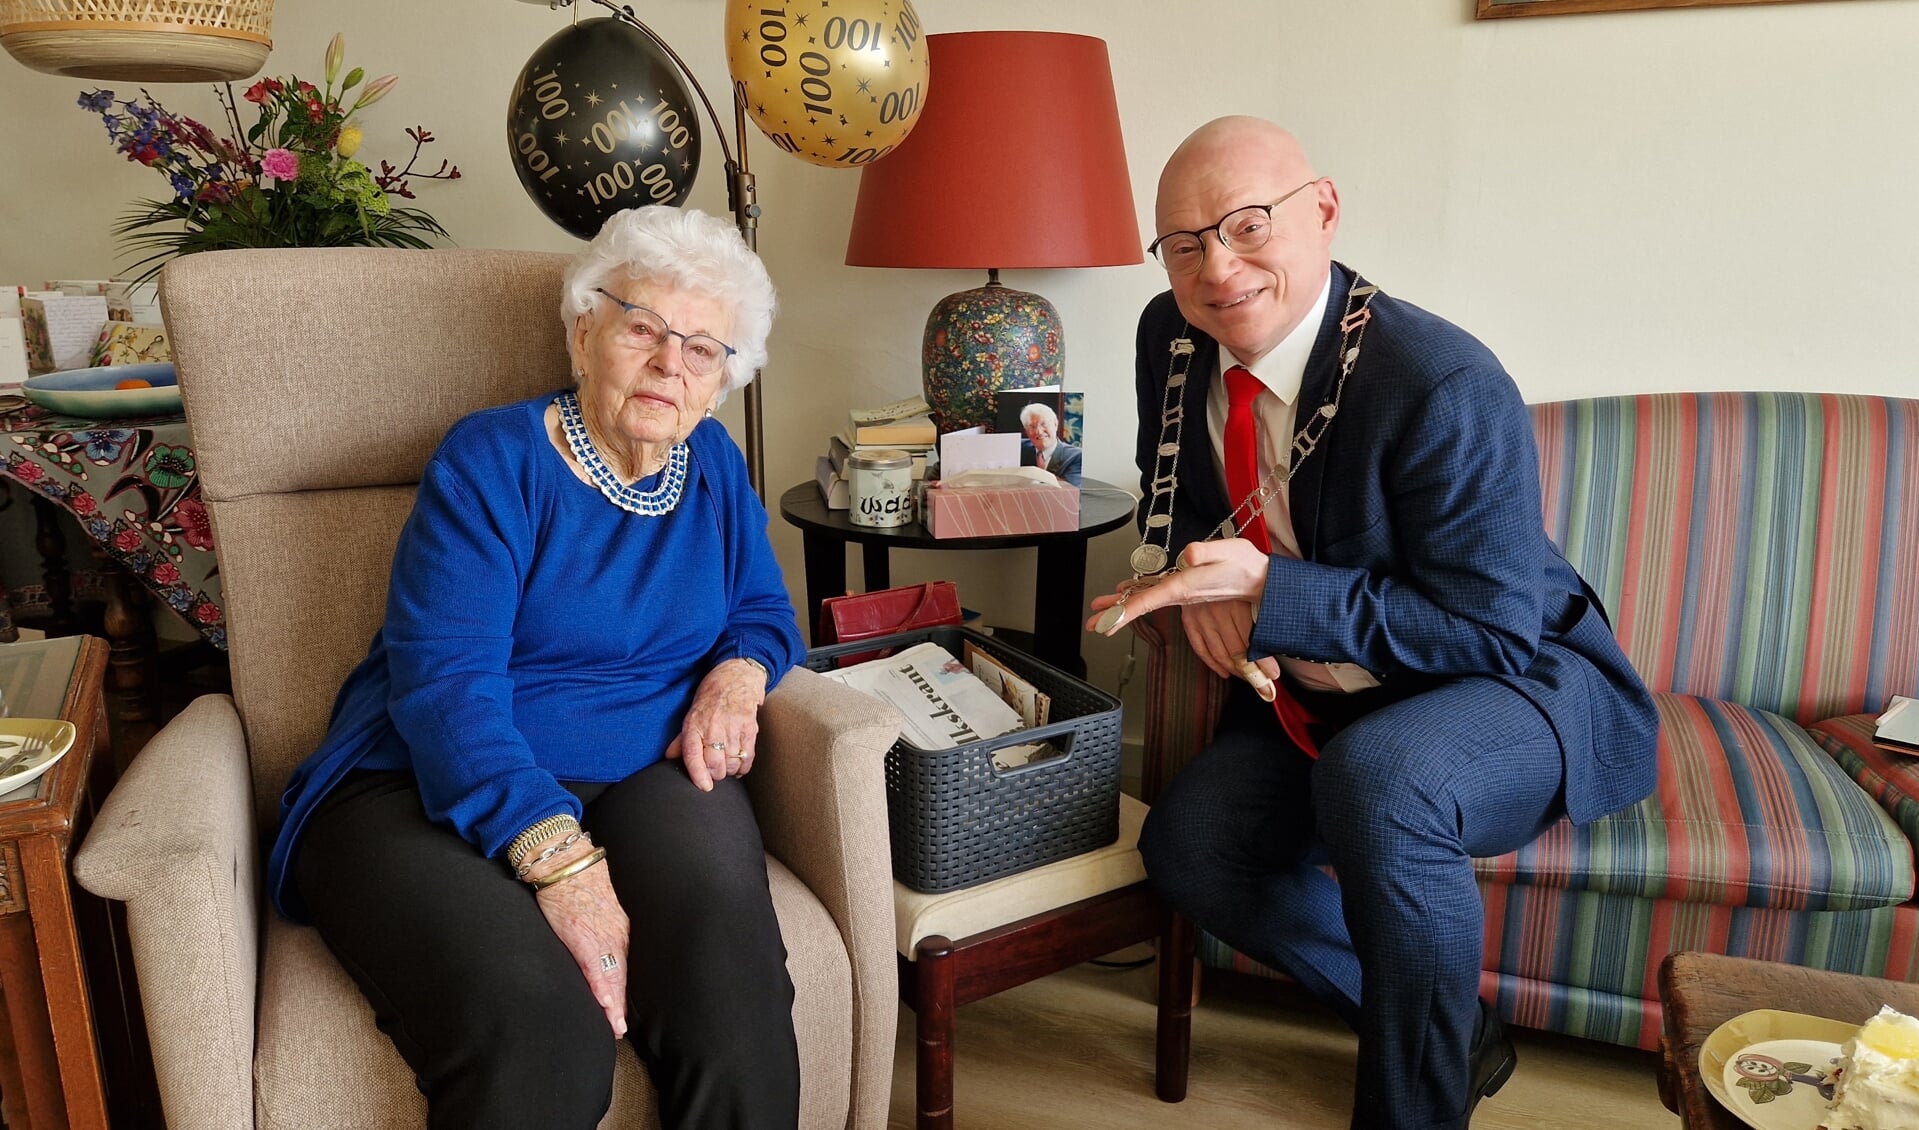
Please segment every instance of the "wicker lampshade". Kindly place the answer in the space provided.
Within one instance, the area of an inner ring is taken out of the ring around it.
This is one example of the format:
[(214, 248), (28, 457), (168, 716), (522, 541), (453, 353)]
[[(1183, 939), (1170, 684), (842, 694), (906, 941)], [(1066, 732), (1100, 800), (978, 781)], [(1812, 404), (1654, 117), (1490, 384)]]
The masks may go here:
[(233, 81), (257, 74), (271, 49), (270, 29), (273, 0), (0, 0), (0, 47), (31, 69), (68, 77), (137, 82)]

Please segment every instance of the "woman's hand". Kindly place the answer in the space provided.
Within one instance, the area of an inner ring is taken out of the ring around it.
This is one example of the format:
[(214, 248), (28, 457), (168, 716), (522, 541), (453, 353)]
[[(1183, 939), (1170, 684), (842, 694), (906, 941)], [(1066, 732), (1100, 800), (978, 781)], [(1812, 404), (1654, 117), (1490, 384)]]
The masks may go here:
[[(550, 927), (570, 952), (582, 972), (596, 1000), (602, 1006), (616, 1039), (627, 1033), (626, 995), (629, 921), (612, 888), (607, 862), (603, 861), (536, 893), (536, 900)], [(527, 877), (536, 880), (593, 851), (589, 842)]]
[(766, 674), (760, 666), (742, 659), (732, 659), (715, 666), (702, 680), (679, 734), (664, 753), (667, 758), (681, 758), (694, 785), (709, 792), (715, 783), (729, 776), (745, 776), (753, 764), (758, 729), (757, 712), (765, 698)]

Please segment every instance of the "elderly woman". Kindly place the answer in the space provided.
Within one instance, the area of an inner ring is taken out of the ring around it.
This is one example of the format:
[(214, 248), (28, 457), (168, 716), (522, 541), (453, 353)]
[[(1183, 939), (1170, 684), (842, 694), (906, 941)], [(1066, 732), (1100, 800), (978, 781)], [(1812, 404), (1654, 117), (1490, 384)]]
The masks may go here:
[(614, 215), (566, 272), (561, 303), (576, 387), (470, 415), (452, 428), (427, 466), (395, 553), (386, 617), (368, 655), (343, 684), (325, 742), (292, 776), (268, 876), (278, 909), (313, 923), (371, 1002), (381, 1026), (415, 1072), (435, 1128), (595, 1127), (610, 1104), (616, 1038), (628, 1036), (655, 1082), (666, 1127), (791, 1127), (797, 1123), (799, 1075), (790, 983), (755, 818), (739, 779), (754, 767), (758, 706), (802, 652), (794, 616), (741, 455), (710, 410), (761, 366), (775, 299), (768, 273), (728, 223), (700, 213), (654, 206)]

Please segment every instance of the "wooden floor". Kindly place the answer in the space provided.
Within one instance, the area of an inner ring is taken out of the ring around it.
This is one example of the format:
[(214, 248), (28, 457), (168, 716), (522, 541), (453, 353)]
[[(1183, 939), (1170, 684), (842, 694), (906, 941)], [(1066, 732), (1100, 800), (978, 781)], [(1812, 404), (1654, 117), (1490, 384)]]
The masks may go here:
[[(958, 1009), (955, 1122), (962, 1130), (1058, 1130), (1067, 1126), (1113, 1130), (1200, 1126), (1212, 1130), (1343, 1130), (1349, 1125), (1355, 1039), (1333, 1013), (1210, 989), (1195, 1012), (1189, 1097), (1179, 1105), (1162, 1104), (1152, 1095), (1154, 1009), (1148, 996), (1151, 968), (1118, 971), (1085, 965)], [(1544, 1033), (1514, 1030), (1521, 1061), (1511, 1082), (1477, 1109), (1474, 1130), (1674, 1130), (1680, 1123), (1657, 1099), (1655, 1054)], [(914, 1016), (901, 1006), (889, 1127), (913, 1127)]]

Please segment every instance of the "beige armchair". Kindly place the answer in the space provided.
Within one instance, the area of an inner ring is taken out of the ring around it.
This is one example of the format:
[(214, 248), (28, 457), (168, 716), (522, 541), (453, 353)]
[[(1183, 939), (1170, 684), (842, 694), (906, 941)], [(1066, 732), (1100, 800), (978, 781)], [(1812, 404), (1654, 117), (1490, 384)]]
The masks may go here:
[[(409, 1071), (315, 931), (280, 920), (262, 900), (262, 854), (285, 778), (321, 739), (336, 690), (381, 621), (390, 558), (422, 467), (448, 425), (470, 411), (560, 386), (568, 371), (558, 307), (563, 255), (503, 252), (343, 250), (221, 252), (184, 257), (166, 268), (162, 288), (227, 598), (234, 695), (201, 697), (148, 744), (111, 794), (74, 864), (88, 890), (124, 902), (167, 1125), (174, 1130), (422, 1127), (426, 1108)], [(749, 778), (768, 849), (772, 889), (795, 981), (804, 1127), (880, 1127), (886, 1119), (897, 1008), (893, 918), (882, 765), (899, 719), (871, 700), (805, 671), (793, 671), (765, 705), (758, 771)], [(656, 1125), (653, 1089), (624, 1041), (608, 1128)]]

